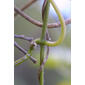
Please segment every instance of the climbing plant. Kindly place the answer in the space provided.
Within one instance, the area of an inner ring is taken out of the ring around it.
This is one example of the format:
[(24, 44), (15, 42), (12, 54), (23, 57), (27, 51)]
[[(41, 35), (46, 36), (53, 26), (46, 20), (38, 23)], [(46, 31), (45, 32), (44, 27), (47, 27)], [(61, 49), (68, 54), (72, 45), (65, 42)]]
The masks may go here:
[[(44, 66), (48, 58), (49, 52), (49, 47), (54, 47), (59, 45), (63, 42), (66, 32), (66, 24), (69, 24), (71, 22), (70, 19), (64, 21), (64, 19), (61, 13), (53, 0), (44, 0), (44, 2), (42, 8), (42, 23), (36, 20), (35, 20), (28, 15), (24, 12), (22, 11), (24, 10), (34, 3), (35, 2), (38, 0), (32, 0), (28, 3), (22, 8), (21, 9), (19, 8), (15, 5), (14, 8), (15, 12), (14, 16), (15, 18), (18, 14), (25, 18), (25, 19), (33, 24), (42, 28), (42, 32), (40, 38), (34, 39), (31, 38), (24, 35), (18, 35), (14, 34), (14, 38), (17, 38), (26, 40), (30, 42), (30, 47), (27, 52), (24, 48), (22, 48), (15, 40), (14, 42), (14, 46), (20, 50), (20, 51), (24, 53), (25, 56), (22, 57), (14, 62), (15, 67), (21, 64), (27, 60), (30, 59), (33, 63), (37, 63), (37, 60), (33, 57), (32, 56), (32, 51), (35, 49), (33, 48), (39, 45), (40, 47), (40, 67), (38, 73), (39, 84), (42, 85), (44, 85)], [(52, 29), (50, 28), (60, 27), (61, 25), (61, 33), (58, 39), (59, 40), (53, 41), (51, 41), (49, 35), (47, 27), (48, 28)], [(54, 23), (48, 24), (48, 16), (49, 12), (50, 4), (52, 5), (56, 13), (56, 17), (58, 14), (58, 16), (60, 23)], [(45, 55), (45, 45), (47, 48), (46, 57)]]

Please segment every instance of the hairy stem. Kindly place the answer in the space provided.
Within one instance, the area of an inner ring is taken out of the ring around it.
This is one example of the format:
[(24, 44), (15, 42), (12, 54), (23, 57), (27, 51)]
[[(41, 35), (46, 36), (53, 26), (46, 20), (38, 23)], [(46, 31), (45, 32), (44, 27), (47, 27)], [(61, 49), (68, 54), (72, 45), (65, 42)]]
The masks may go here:
[[(46, 5), (45, 11), (44, 12), (43, 23), (42, 32), (40, 40), (42, 42), (45, 40), (45, 37), (47, 25), (49, 11), (49, 6), (50, 4), (48, 0), (47, 0)], [(44, 58), (44, 45), (42, 44), (40, 46), (40, 65), (42, 65)], [(40, 85), (44, 85), (44, 68), (42, 68), (40, 72)]]

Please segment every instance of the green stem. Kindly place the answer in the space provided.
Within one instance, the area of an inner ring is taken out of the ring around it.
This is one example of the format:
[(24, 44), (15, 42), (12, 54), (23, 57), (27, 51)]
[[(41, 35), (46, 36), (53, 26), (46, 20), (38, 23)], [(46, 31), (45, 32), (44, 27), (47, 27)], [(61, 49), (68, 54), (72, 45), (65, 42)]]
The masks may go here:
[(56, 46), (60, 44), (61, 44), (61, 43), (64, 39), (66, 32), (66, 27), (65, 22), (62, 15), (59, 10), (54, 1), (53, 0), (49, 0), (53, 7), (56, 13), (57, 14), (61, 24), (61, 34), (58, 40), (54, 42), (46, 42), (46, 43), (49, 47), (51, 45), (52, 46)]
[[(49, 0), (47, 0), (46, 7), (44, 14), (43, 23), (42, 32), (40, 40), (41, 42), (45, 41), (45, 37), (47, 25), (48, 17), (49, 11), (49, 7), (50, 5)], [(41, 65), (44, 59), (44, 45), (42, 43), (40, 46), (40, 65)], [(41, 69), (40, 76), (40, 85), (44, 85), (44, 69), (45, 68)]]
[(37, 39), (34, 41), (38, 44), (41, 44), (49, 46), (53, 47), (51, 46), (56, 46), (62, 43), (64, 39), (66, 32), (66, 27), (65, 22), (62, 15), (59, 10), (54, 1), (53, 0), (49, 0), (53, 7), (55, 11), (59, 18), (61, 25), (61, 33), (59, 39), (53, 42), (51, 41), (44, 41), (42, 42), (38, 39)]
[(17, 66), (24, 62), (30, 58), (30, 54), (28, 57), (28, 55), (24, 55), (26, 56), (22, 57), (14, 62), (14, 65)]
[(32, 60), (31, 55), (33, 54), (31, 53), (34, 47), (35, 46), (31, 45), (29, 50), (28, 51), (28, 52), (25, 56), (18, 59), (14, 62), (14, 66), (17, 66), (21, 64), (29, 59), (31, 59), (33, 62), (34, 63), (36, 63), (36, 60), (34, 59)]

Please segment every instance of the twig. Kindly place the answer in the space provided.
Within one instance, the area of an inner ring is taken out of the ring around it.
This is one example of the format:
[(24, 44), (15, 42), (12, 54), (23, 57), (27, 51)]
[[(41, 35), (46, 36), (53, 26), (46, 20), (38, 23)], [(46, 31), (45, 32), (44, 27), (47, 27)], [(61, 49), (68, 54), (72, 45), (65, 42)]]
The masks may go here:
[[(30, 57), (29, 58), (33, 63), (35, 63), (38, 61), (36, 59), (31, 56), (29, 55), (31, 54), (28, 54), (26, 50), (20, 46), (17, 42), (14, 42), (14, 46), (17, 48), (26, 55)], [(16, 61), (16, 62), (19, 61), (18, 63), (20, 63), (28, 59), (28, 57), (25, 56), (21, 58)]]
[(28, 52), (23, 48), (16, 42), (14, 42), (14, 46), (18, 48), (19, 50), (25, 54)]
[[(14, 62), (14, 66), (17, 66), (21, 64), (30, 58), (28, 58), (29, 56), (29, 55), (22, 57), (18, 59)], [(28, 56), (28, 57), (27, 57), (27, 56)]]
[[(32, 0), (30, 1), (20, 9), (23, 11), (30, 6), (35, 2), (38, 0)], [(15, 13), (14, 16), (17, 16), (19, 14)]]
[[(42, 27), (44, 25), (42, 23), (32, 18), (25, 13), (15, 6), (14, 9), (16, 12), (27, 20), (33, 24), (37, 26)], [(52, 24), (48, 24), (47, 27), (50, 28), (56, 28), (61, 26), (61, 24), (59, 23), (50, 23)], [(67, 19), (66, 21), (65, 19), (65, 24), (70, 24), (71, 23), (71, 19)]]
[(14, 34), (14, 38), (17, 38), (26, 40), (30, 42), (34, 39), (32, 37), (28, 37), (23, 35), (18, 35)]

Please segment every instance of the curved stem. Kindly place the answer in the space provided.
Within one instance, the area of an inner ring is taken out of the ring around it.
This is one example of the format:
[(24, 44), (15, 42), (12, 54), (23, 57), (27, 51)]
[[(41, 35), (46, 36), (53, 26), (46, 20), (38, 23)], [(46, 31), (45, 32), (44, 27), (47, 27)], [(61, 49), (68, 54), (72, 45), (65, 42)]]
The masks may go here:
[(61, 32), (60, 36), (58, 40), (54, 42), (48, 41), (45, 42), (46, 45), (51, 46), (56, 46), (60, 44), (61, 44), (61, 43), (64, 39), (66, 33), (66, 29), (65, 22), (58, 8), (57, 6), (56, 8), (56, 5), (54, 1), (53, 0), (49, 0), (53, 7), (55, 11), (59, 18), (61, 25)]
[[(32, 0), (27, 3), (26, 2), (26, 6), (25, 4), (21, 9), (23, 11), (30, 6), (35, 2), (38, 0)], [(14, 16), (17, 16), (18, 14), (19, 13), (14, 13)]]
[(41, 42), (39, 39), (35, 40), (37, 42), (35, 43), (42, 44), (49, 46), (56, 46), (62, 43), (64, 39), (66, 32), (66, 27), (65, 22), (59, 10), (56, 6), (53, 0), (49, 0), (53, 7), (55, 11), (59, 18), (61, 25), (61, 32), (60, 36), (58, 40), (53, 42), (51, 41), (45, 41)]
[[(15, 5), (14, 9), (17, 13), (26, 19), (26, 20), (39, 27), (42, 27), (43, 25), (41, 22), (36, 20), (32, 18), (28, 15), (22, 11), (17, 7)], [(56, 28), (56, 27), (60, 27), (62, 25), (59, 23), (51, 23), (50, 25), (50, 22), (47, 26), (49, 29)], [(67, 24), (70, 24), (71, 23), (71, 19), (69, 19), (65, 20), (66, 25)]]

